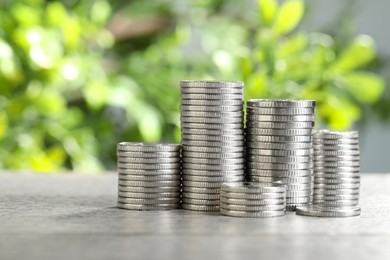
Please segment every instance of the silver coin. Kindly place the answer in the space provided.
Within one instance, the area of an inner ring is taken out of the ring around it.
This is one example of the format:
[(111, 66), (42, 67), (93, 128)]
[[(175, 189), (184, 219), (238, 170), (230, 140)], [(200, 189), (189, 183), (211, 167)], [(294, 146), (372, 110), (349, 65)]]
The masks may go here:
[(282, 184), (286, 185), (287, 192), (288, 191), (296, 191), (307, 190), (311, 190), (312, 186), (313, 186), (311, 182), (303, 183), (287, 183), (280, 181), (274, 181), (273, 183), (279, 184), (282, 185)]
[(241, 98), (241, 97), (238, 99), (221, 99), (221, 98), (216, 100), (210, 99), (182, 99), (180, 102), (182, 107), (189, 105), (187, 106), (239, 106), (242, 108), (239, 110), (243, 110), (244, 102)]
[(240, 117), (223, 117), (217, 118), (207, 117), (209, 118), (203, 117), (181, 117), (180, 119), (182, 123), (188, 123), (207, 124), (243, 124), (244, 119)]
[(359, 188), (340, 189), (331, 189), (321, 188), (318, 188), (314, 189), (314, 196), (317, 195), (346, 195), (359, 194)]
[(360, 207), (337, 208), (335, 207), (327, 207), (316, 205), (306, 205), (304, 206), (300, 206), (296, 208), (296, 214), (299, 215), (318, 217), (349, 217), (358, 216), (362, 213)]
[(243, 101), (243, 94), (239, 93), (241, 94), (191, 94), (181, 93), (181, 99), (184, 100), (238, 100)]
[(316, 101), (312, 100), (299, 100), (279, 99), (274, 99), (276, 100), (268, 99), (251, 99), (247, 101), (247, 106), (250, 107), (256, 107), (277, 108), (305, 108), (309, 107), (310, 108), (314, 108), (316, 105)]
[(163, 175), (169, 175), (167, 176), (176, 175), (180, 175), (181, 171), (180, 168), (169, 169), (163, 170), (143, 170), (131, 169), (121, 168), (117, 168), (117, 172), (122, 175), (130, 174), (131, 175), (146, 175), (150, 176)]
[(196, 158), (218, 159), (239, 158), (244, 158), (244, 154), (243, 152), (237, 153), (209, 153), (191, 152), (183, 151), (183, 157)]
[(118, 174), (118, 178), (121, 180), (134, 181), (145, 181), (149, 182), (164, 181), (180, 181), (181, 177), (181, 175), (145, 175), (138, 175), (122, 174)]
[(208, 194), (220, 194), (220, 188), (212, 188), (196, 187), (192, 187), (186, 186), (188, 187), (183, 187), (183, 197), (185, 192), (186, 194), (187, 192), (191, 193)]
[(222, 209), (221, 207), (220, 212), (223, 216), (224, 215), (232, 217), (237, 217), (254, 218), (258, 218), (277, 217), (283, 216), (287, 213), (283, 210), (277, 211), (263, 211), (255, 212), (239, 211)]
[(179, 198), (180, 196), (180, 192), (174, 192), (156, 193), (152, 193), (134, 192), (130, 192), (118, 191), (118, 196), (126, 198), (137, 198), (146, 199), (165, 198)]
[(225, 197), (221, 196), (220, 199), (221, 203), (235, 205), (250, 205), (255, 206), (274, 205), (284, 205), (284, 207), (286, 202), (285, 198), (273, 199), (249, 199), (251, 200), (245, 199), (240, 199)]
[(305, 129), (314, 127), (314, 122), (265, 122), (251, 121), (247, 121), (247, 128), (253, 128), (272, 129), (276, 129), (274, 128), (281, 129), (299, 129), (303, 128)]
[(299, 177), (264, 177), (254, 176), (250, 176), (251, 181), (258, 182), (271, 182), (269, 183), (275, 182), (279, 182), (284, 185), (289, 184), (295, 183), (296, 184), (301, 183), (299, 184), (306, 183), (311, 183), (311, 176)]
[(324, 146), (339, 145), (359, 145), (359, 140), (357, 139), (322, 139), (321, 142)]
[(286, 199), (285, 192), (270, 192), (254, 193), (238, 192), (234, 192), (224, 191), (222, 188), (220, 192), (221, 199), (224, 198), (232, 199), (247, 200), (245, 201), (252, 200), (266, 200), (273, 199), (271, 200), (278, 199), (282, 200)]
[(153, 158), (144, 158), (130, 157), (126, 157), (118, 156), (117, 159), (118, 162), (136, 164), (163, 164), (176, 163), (180, 163), (180, 159), (181, 160), (179, 156), (175, 157), (167, 158), (157, 158), (159, 157)]
[(168, 187), (152, 187), (132, 186), (126, 186), (118, 185), (118, 190), (121, 191), (125, 192), (129, 192), (136, 193), (134, 192), (145, 193), (159, 193), (176, 192), (180, 192), (180, 186)]
[(223, 183), (221, 187), (221, 190), (228, 192), (232, 192), (253, 193), (261, 193), (266, 192), (264, 193), (277, 192), (284, 193), (286, 189), (287, 188), (283, 185), (277, 185), (260, 183), (244, 182), (241, 182), (237, 183)]
[(315, 116), (313, 115), (265, 115), (251, 114), (247, 114), (247, 120), (253, 121), (264, 122), (314, 122), (315, 120)]
[(343, 206), (356, 206), (359, 204), (359, 200), (358, 199), (354, 200), (323, 200), (313, 199), (313, 202), (311, 202), (315, 205), (332, 206), (336, 207)]
[(284, 157), (280, 156), (269, 156), (259, 155), (255, 156), (251, 155), (248, 155), (246, 158), (250, 161), (255, 162), (259, 162), (259, 163), (263, 162), (270, 163), (309, 163), (311, 160), (310, 156), (288, 156)]
[(198, 164), (217, 165), (237, 164), (244, 164), (245, 161), (244, 158), (233, 158), (223, 159), (219, 159), (209, 158), (211, 159), (205, 158), (197, 158), (183, 157), (183, 162), (185, 163)]
[(179, 151), (173, 152), (151, 152), (147, 153), (141, 152), (131, 152), (117, 151), (116, 155), (119, 157), (123, 157), (128, 158), (128, 157), (135, 158), (173, 158), (181, 156)]
[(129, 142), (121, 142), (117, 144), (117, 149), (118, 151), (139, 152), (169, 152), (180, 151), (180, 144), (173, 144), (153, 143), (149, 143)]
[(238, 134), (232, 135), (222, 135), (222, 134), (217, 136), (209, 135), (200, 135), (184, 134), (183, 132), (182, 137), (182, 138), (187, 140), (190, 141), (194, 140), (199, 141), (211, 141), (216, 142), (235, 141), (244, 141), (244, 135), (236, 135)]
[(183, 145), (183, 153), (188, 152), (207, 153), (218, 153), (225, 154), (240, 153), (244, 152), (244, 147), (204, 147), (187, 145)]
[(183, 111), (190, 111), (211, 112), (230, 112), (243, 111), (243, 102), (241, 101), (231, 101), (233, 100), (225, 101), (218, 101), (210, 100), (206, 102), (202, 100), (182, 100), (181, 103), (180, 110)]
[(213, 206), (204, 205), (200, 205), (190, 204), (182, 203), (182, 208), (186, 210), (196, 211), (209, 212), (218, 212), (219, 210), (219, 205)]
[(154, 182), (154, 181), (149, 182), (145, 181), (134, 181), (118, 180), (118, 184), (122, 186), (129, 186), (134, 187), (132, 186), (139, 187), (180, 187), (180, 183), (181, 184), (179, 180), (173, 181), (158, 181)]
[(204, 199), (195, 199), (183, 197), (182, 199), (182, 203), (184, 204), (197, 205), (217, 206), (221, 204), (220, 203), (219, 199), (214, 200)]
[(189, 181), (183, 180), (183, 187), (191, 187), (208, 188), (220, 188), (221, 186), (221, 182), (207, 182), (193, 181)]
[(360, 161), (360, 156), (359, 156), (353, 155), (355, 156), (323, 156), (323, 160), (326, 162), (341, 161)]
[(209, 124), (201, 123), (197, 123), (181, 122), (181, 127), (184, 128), (204, 129), (216, 129), (220, 130), (221, 129), (228, 130), (239, 129), (243, 129), (243, 124), (241, 123), (236, 123), (230, 124), (226, 123), (220, 124), (222, 123), (207, 123)]
[(136, 198), (118, 197), (118, 202), (129, 204), (142, 205), (170, 204), (179, 204), (180, 202), (180, 198), (148, 198), (146, 199)]
[(299, 177), (310, 176), (312, 175), (312, 171), (311, 169), (303, 170), (265, 170), (251, 169), (247, 169), (248, 176), (249, 175), (253, 176), (266, 177)]
[(283, 142), (281, 143), (288, 142), (296, 142), (311, 143), (312, 139), (311, 136), (305, 135), (307, 136), (279, 136), (259, 135), (253, 135), (250, 134), (246, 135), (247, 140), (254, 142)]
[(288, 150), (277, 150), (263, 149), (259, 149), (249, 148), (251, 149), (247, 149), (247, 154), (251, 156), (265, 156), (284, 157), (294, 156), (299, 157), (306, 157), (311, 155), (312, 151), (312, 149), (308, 149)]
[(316, 201), (325, 200), (329, 201), (340, 200), (358, 200), (359, 198), (359, 194), (347, 194), (329, 195), (324, 195), (314, 194), (313, 196), (313, 200), (318, 200)]
[(182, 194), (183, 198), (197, 199), (202, 200), (218, 200), (220, 199), (220, 195), (218, 194), (205, 194), (199, 193), (185, 192)]
[(241, 205), (229, 204), (221, 202), (220, 205), (220, 209), (232, 210), (241, 211), (253, 212), (272, 211), (285, 210), (286, 206), (285, 204), (267, 205), (256, 206), (254, 205)]
[(244, 114), (244, 112), (243, 111), (229, 112), (218, 112), (200, 111), (181, 111), (181, 117), (195, 117), (214, 118), (243, 118)]
[(360, 183), (360, 176), (353, 177), (347, 178), (349, 177), (335, 178), (325, 178), (317, 177), (316, 175), (314, 182), (314, 183), (323, 184), (340, 184), (347, 183), (345, 184), (354, 183)]
[(317, 167), (315, 164), (314, 167), (314, 171), (326, 173), (333, 173), (348, 172), (352, 172), (359, 173), (360, 171), (360, 167), (355, 166), (351, 167)]
[(347, 167), (359, 167), (360, 165), (360, 161), (335, 161), (329, 162), (325, 161), (324, 163), (324, 167), (326, 168), (330, 167), (330, 168)]
[(322, 184), (315, 183), (314, 185), (314, 189), (353, 189), (358, 188), (360, 187), (360, 183), (350, 183), (332, 184), (328, 184), (320, 183)]
[(359, 135), (357, 131), (348, 131), (344, 132), (340, 131), (324, 131), (321, 136), (322, 138), (327, 139), (358, 139), (359, 137)]
[(307, 196), (305, 197), (300, 197), (286, 198), (286, 203), (290, 205), (293, 204), (303, 204), (310, 203), (311, 201), (311, 197)]
[(312, 145), (311, 143), (281, 143), (273, 142), (275, 143), (265, 142), (254, 142), (248, 141), (247, 143), (247, 147), (252, 148), (258, 149), (275, 150), (273, 149), (280, 150), (292, 150), (305, 149), (309, 149), (313, 146)]
[(244, 130), (242, 129), (235, 129), (227, 130), (223, 129), (217, 130), (207, 129), (203, 129), (185, 128), (181, 128), (182, 134), (188, 135), (186, 134), (193, 135), (209, 135), (214, 136), (227, 135), (231, 136), (232, 135), (236, 135), (240, 136), (244, 135)]
[[(189, 169), (205, 171), (228, 171), (243, 170), (244, 168), (244, 164), (218, 165), (205, 165), (199, 164), (183, 163), (182, 168), (183, 166), (183, 169)], [(184, 173), (185, 170), (183, 170)]]
[(247, 113), (250, 114), (271, 115), (311, 115), (315, 114), (315, 108), (313, 107), (299, 108), (276, 108), (256, 107), (252, 107), (248, 106), (247, 109)]
[(154, 164), (143, 164), (127, 163), (117, 162), (117, 167), (120, 168), (130, 169), (143, 170), (158, 170), (175, 169), (179, 169), (180, 167), (180, 163), (176, 163)]
[(233, 182), (244, 181), (245, 178), (244, 175), (238, 176), (216, 176), (214, 177), (204, 176), (187, 175), (183, 176), (183, 178), (184, 181), (204, 182), (208, 182), (212, 183), (217, 182), (221, 183), (222, 182)]
[(344, 152), (347, 151), (359, 151), (359, 145), (357, 144), (347, 144), (329, 145), (319, 145), (315, 144), (314, 143), (313, 148), (316, 149), (322, 150), (327, 152), (330, 151)]
[(235, 170), (229, 171), (230, 170), (224, 171), (217, 171), (199, 170), (187, 169), (183, 169), (183, 176), (201, 176), (218, 177), (222, 177), (227, 176), (225, 177), (234, 176), (244, 176), (245, 172), (244, 169), (239, 170)]
[(306, 190), (287, 190), (286, 193), (286, 198), (305, 197), (309, 197), (311, 194), (311, 190), (309, 189)]
[(311, 135), (312, 133), (312, 128), (294, 129), (282, 129), (264, 128), (266, 129), (258, 128), (249, 128), (247, 129), (246, 130), (247, 134), (253, 135), (257, 135), (276, 136), (300, 136)]
[(146, 210), (150, 211), (155, 210), (164, 210), (177, 209), (179, 206), (179, 204), (164, 204), (148, 205), (144, 205), (130, 204), (118, 202), (117, 205), (118, 208), (132, 210)]
[(208, 81), (188, 80), (183, 80), (181, 81), (180, 82), (180, 86), (181, 88), (185, 87), (198, 88), (237, 88), (242, 89), (244, 85), (244, 83), (240, 81)]
[(226, 94), (230, 94), (243, 95), (243, 88), (189, 88), (184, 87), (182, 88), (181, 89), (181, 93), (186, 94), (200, 94), (213, 95)]
[(247, 162), (247, 167), (253, 169), (275, 170), (298, 170), (311, 169), (311, 163), (294, 163), (296, 164), (290, 163), (263, 163), (249, 162), (248, 164)]
[(317, 177), (322, 178), (343, 178), (345, 177), (350, 178), (359, 176), (361, 175), (357, 172), (350, 172), (332, 173), (328, 173), (316, 172), (315, 175), (317, 179)]

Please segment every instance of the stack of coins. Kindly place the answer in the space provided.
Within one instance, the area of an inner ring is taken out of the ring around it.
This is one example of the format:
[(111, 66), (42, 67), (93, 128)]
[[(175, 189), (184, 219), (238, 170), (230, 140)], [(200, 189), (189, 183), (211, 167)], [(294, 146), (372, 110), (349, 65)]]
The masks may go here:
[(264, 183), (274, 183), (285, 184), (287, 187), (287, 210), (295, 210), (295, 206), (310, 203), (311, 199), (313, 178), (312, 145), (312, 130), (314, 126), (315, 116), (315, 101), (309, 100), (272, 100), (255, 99), (247, 101), (246, 141), (247, 177), (249, 181)]
[(133, 210), (160, 210), (175, 209), (180, 206), (181, 172), (180, 169), (180, 144), (153, 144), (121, 142), (117, 146), (117, 168), (119, 180), (118, 193), (118, 201), (117, 205), (119, 208)]
[(297, 214), (316, 216), (338, 217), (355, 216), (360, 214), (360, 208), (357, 206), (359, 202), (360, 174), (360, 163), (359, 140), (357, 131), (343, 132), (339, 132), (324, 130), (313, 133), (314, 151), (314, 172), (315, 176), (314, 183), (314, 190), (313, 205), (309, 207), (305, 207), (300, 209)]
[(222, 185), (220, 196), (220, 213), (227, 216), (238, 217), (276, 217), (285, 215), (286, 211), (286, 187), (282, 185), (264, 184), (249, 182), (243, 183), (227, 183)]
[(222, 182), (230, 181), (235, 182), (244, 180), (244, 141), (243, 118), (243, 82), (237, 82), (186, 81), (181, 81), (181, 119), (182, 141), (182, 174), (183, 178), (182, 199), (182, 207), (189, 210), (202, 211), (219, 211), (219, 190)]

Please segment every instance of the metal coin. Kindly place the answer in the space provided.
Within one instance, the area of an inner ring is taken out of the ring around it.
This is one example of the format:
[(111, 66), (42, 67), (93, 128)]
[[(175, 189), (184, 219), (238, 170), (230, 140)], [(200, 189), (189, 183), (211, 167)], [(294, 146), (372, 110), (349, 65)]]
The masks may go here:
[(316, 205), (307, 205), (305, 206), (300, 206), (296, 208), (296, 214), (299, 215), (307, 216), (320, 217), (349, 217), (358, 216), (362, 213), (360, 207), (337, 208), (333, 207), (327, 207)]
[(247, 119), (247, 127), (249, 128), (276, 129), (274, 128), (281, 129), (299, 129), (303, 128), (305, 129), (314, 127), (314, 122), (267, 122), (249, 121)]
[(256, 107), (277, 108), (314, 108), (316, 104), (316, 101), (312, 100), (292, 100), (284, 99), (286, 100), (281, 99), (277, 100), (276, 98), (275, 100), (269, 99), (251, 99), (247, 101), (247, 106), (250, 107)]
[(195, 117), (214, 118), (235, 118), (240, 117), (238, 118), (243, 118), (244, 114), (243, 111), (231, 112), (217, 112), (199, 111), (181, 111), (181, 117)]
[(258, 135), (252, 135), (248, 134), (250, 135), (246, 135), (247, 139), (248, 140), (256, 142), (283, 142), (281, 143), (288, 142), (296, 142), (311, 143), (313, 137), (309, 136), (278, 136)]
[(345, 177), (350, 178), (359, 176), (361, 175), (357, 172), (344, 172), (338, 173), (340, 172), (334, 173), (328, 173), (316, 172), (315, 175), (317, 179), (317, 177), (322, 178), (343, 178)]
[(221, 207), (220, 212), (223, 216), (224, 215), (232, 217), (239, 217), (254, 218), (258, 218), (277, 217), (283, 216), (287, 213), (283, 210), (277, 211), (262, 211), (256, 212), (238, 211), (222, 209)]
[(353, 189), (358, 188), (360, 187), (360, 183), (350, 183), (332, 184), (328, 184), (320, 183), (322, 184), (315, 183), (314, 185), (314, 189)]
[(325, 146), (340, 145), (359, 145), (359, 140), (357, 139), (322, 139), (321, 142), (321, 144)]
[(250, 176), (251, 181), (260, 182), (271, 182), (269, 183), (275, 182), (279, 182), (282, 184), (289, 184), (296, 183), (294, 184), (303, 183), (310, 183), (311, 181), (311, 176), (299, 177), (264, 177), (254, 176)]
[(228, 94), (232, 94), (243, 95), (243, 88), (190, 88), (182, 87), (181, 89), (181, 93), (186, 94), (204, 94), (209, 95)]
[(168, 187), (151, 187), (131, 186), (126, 186), (118, 185), (118, 190), (121, 191), (125, 192), (129, 192), (136, 193), (134, 192), (145, 193), (165, 193), (170, 192), (168, 193), (175, 192), (180, 192), (180, 186)]
[(191, 152), (183, 151), (183, 157), (196, 158), (218, 159), (239, 158), (244, 158), (244, 154), (243, 152), (237, 153), (207, 153)]
[(360, 165), (360, 161), (335, 161), (329, 162), (325, 161), (324, 163), (324, 167), (326, 168), (331, 167), (329, 168), (346, 167), (359, 167)]
[(276, 143), (264, 142), (249, 142), (251, 141), (247, 142), (247, 147), (252, 148), (258, 149), (275, 150), (273, 149), (280, 150), (292, 150), (305, 149), (309, 149), (313, 146), (312, 145), (311, 143), (280, 143), (274, 142)]
[(180, 163), (176, 163), (156, 164), (143, 164), (127, 163), (117, 162), (117, 167), (120, 168), (130, 169), (143, 170), (158, 170), (175, 169), (179, 169), (180, 167)]
[(217, 182), (221, 183), (222, 182), (233, 182), (244, 181), (245, 178), (244, 175), (238, 176), (218, 176), (214, 177), (204, 176), (186, 175), (184, 177), (183, 175), (183, 180), (186, 181), (204, 182), (208, 182), (212, 183)]
[(182, 203), (184, 204), (199, 205), (216, 206), (218, 206), (220, 202), (219, 199), (214, 200), (204, 199), (195, 199), (183, 197), (182, 199)]
[(317, 195), (346, 195), (359, 194), (359, 188), (340, 189), (331, 189), (321, 188), (318, 188), (314, 189), (314, 196)]
[(323, 131), (321, 137), (325, 139), (355, 139), (355, 140), (359, 138), (359, 135), (357, 131), (348, 131), (344, 132), (338, 131), (325, 131), (324, 133)]
[(177, 209), (179, 206), (179, 204), (164, 204), (148, 205), (144, 205), (130, 204), (118, 202), (117, 205), (118, 208), (132, 210), (151, 210), (149, 211), (156, 210), (164, 210)]
[(182, 100), (181, 103), (180, 110), (183, 111), (191, 111), (212, 112), (230, 112), (243, 111), (243, 102), (241, 101), (231, 101), (233, 100), (225, 101), (216, 101), (210, 100), (207, 102), (200, 100)]
[(134, 181), (118, 180), (118, 184), (122, 186), (126, 186), (145, 187), (180, 187), (180, 183), (181, 184), (179, 180), (175, 181), (159, 181), (155, 182), (153, 181), (149, 182), (145, 181)]
[(288, 150), (283, 150), (257, 149), (249, 148), (251, 149), (247, 149), (247, 154), (251, 156), (265, 156), (284, 157), (294, 156), (299, 157), (306, 157), (311, 155), (312, 151), (312, 149), (308, 149)]
[(314, 122), (315, 120), (315, 116), (313, 115), (263, 115), (251, 114), (247, 114), (247, 120), (253, 121), (264, 122)]
[(239, 117), (222, 117), (216, 118), (208, 117), (210, 118), (202, 117), (181, 117), (180, 119), (182, 123), (188, 123), (207, 124), (243, 124), (243, 118)]
[(273, 163), (309, 163), (311, 160), (312, 159), (308, 156), (287, 156), (283, 157), (279, 156), (266, 156), (260, 155), (254, 156), (250, 155), (248, 156), (247, 157), (248, 161), (257, 162), (262, 163), (260, 162)]
[(282, 129), (264, 128), (266, 129), (258, 128), (250, 128), (246, 129), (247, 134), (253, 135), (257, 135), (276, 136), (302, 136), (309, 135), (309, 137), (312, 133), (312, 128), (302, 129)]
[(187, 140), (190, 141), (194, 140), (199, 141), (211, 141), (216, 142), (235, 141), (244, 141), (244, 135), (222, 135), (222, 134), (217, 136), (209, 135), (196, 135), (186, 134), (182, 134), (182, 138)]
[(183, 187), (183, 195), (184, 197), (184, 193), (190, 192), (191, 193), (208, 194), (220, 194), (220, 188), (210, 188), (196, 187), (192, 187), (186, 186), (188, 187)]
[(344, 152), (347, 151), (359, 151), (359, 145), (357, 144), (346, 144), (328, 145), (320, 145), (314, 144), (313, 147), (315, 149), (323, 150), (327, 152), (330, 151)]
[(150, 198), (144, 199), (138, 198), (134, 198), (118, 197), (118, 202), (129, 204), (142, 205), (170, 204), (179, 204), (180, 202), (180, 198)]
[(333, 173), (348, 172), (352, 172), (359, 173), (360, 171), (360, 167), (356, 166), (348, 167), (316, 167), (316, 164), (314, 167), (315, 172), (316, 171), (327, 173)]
[(335, 178), (325, 178), (317, 177), (316, 175), (314, 182), (314, 183), (325, 184), (332, 184), (355, 183), (360, 183), (360, 176), (353, 177), (347, 178), (349, 177)]
[(179, 198), (180, 196), (180, 192), (174, 192), (156, 193), (151, 193), (133, 192), (128, 192), (118, 191), (118, 196), (126, 198), (137, 198), (146, 199), (165, 198)]
[(216, 165), (235, 164), (244, 164), (245, 161), (244, 158), (233, 158), (223, 159), (219, 159), (209, 158), (211, 159), (205, 158), (197, 158), (183, 157), (183, 161), (184, 163), (199, 164)]
[(187, 163), (183, 163), (182, 168), (183, 166), (183, 172), (185, 171), (184, 169), (189, 169), (205, 171), (223, 171), (221, 172), (228, 171), (243, 170), (244, 168), (244, 164), (236, 164), (226, 165), (228, 164), (222, 165), (224, 164), (218, 165), (207, 165), (197, 164)]
[(175, 157), (167, 158), (158, 158), (160, 157), (152, 158), (144, 158), (130, 157), (126, 157), (118, 156), (117, 159), (118, 162), (126, 163), (139, 164), (163, 164), (176, 163), (180, 163), (180, 159), (181, 160), (179, 156)]
[(311, 198), (308, 196), (306, 197), (300, 197), (286, 198), (286, 203), (291, 205), (292, 204), (302, 204), (309, 203), (311, 202)]
[(243, 129), (243, 124), (241, 123), (234, 123), (230, 124), (226, 123), (220, 124), (222, 123), (207, 123), (209, 124), (203, 123), (197, 123), (181, 122), (181, 127), (186, 128), (205, 129), (218, 129), (218, 130), (222, 129), (227, 130), (239, 129)]
[(181, 128), (182, 134), (189, 135), (210, 135), (214, 136), (214, 135), (218, 136), (223, 135), (236, 135), (240, 136), (244, 135), (244, 130), (242, 129), (235, 129), (227, 130), (223, 129), (217, 130), (201, 129), (185, 128)]
[(220, 205), (220, 209), (232, 210), (241, 211), (253, 212), (272, 211), (285, 210), (286, 206), (285, 204), (267, 205), (256, 206), (254, 205), (242, 205), (228, 204), (221, 202)]
[(261, 193), (266, 192), (264, 193), (277, 192), (281, 192), (281, 193), (285, 192), (286, 188), (284, 185), (263, 184), (263, 183), (242, 182), (238, 182), (240, 183), (223, 183), (221, 187), (221, 190), (228, 192), (232, 192), (253, 193)]
[(118, 151), (139, 152), (169, 152), (180, 151), (180, 144), (173, 144), (153, 143), (125, 142), (121, 142), (117, 144), (117, 149)]
[(122, 175), (130, 174), (131, 175), (146, 175), (150, 176), (161, 175), (169, 175), (167, 176), (174, 175), (180, 175), (181, 171), (180, 168), (169, 169), (163, 170), (144, 170), (119, 168), (117, 168), (118, 173)]
[(240, 81), (208, 81), (188, 80), (183, 80), (181, 81), (180, 82), (180, 86), (181, 88), (185, 87), (196, 88), (236, 88), (242, 89), (244, 85), (244, 83)]
[(218, 212), (219, 210), (219, 205), (215, 206), (201, 205), (190, 204), (182, 203), (182, 208), (186, 210), (196, 211), (209, 212)]
[(221, 196), (220, 199), (221, 203), (227, 204), (238, 205), (250, 205), (255, 206), (274, 205), (284, 205), (284, 207), (286, 202), (285, 198), (273, 199), (257, 199), (259, 200), (253, 199), (249, 199), (251, 200), (245, 199), (240, 199), (225, 197)]
[(240, 92), (240, 94), (191, 94), (181, 93), (181, 99), (184, 100), (236, 100), (243, 101), (243, 96)]
[(323, 200), (331, 201), (338, 200), (358, 200), (359, 198), (359, 194), (348, 194), (330, 195), (324, 195), (314, 194), (313, 199), (318, 201)]
[(353, 156), (323, 156), (323, 160), (326, 162), (339, 161), (360, 161), (360, 156), (356, 156), (357, 155)]
[(249, 175), (253, 176), (268, 177), (299, 177), (310, 176), (312, 175), (312, 171), (311, 169), (303, 170), (267, 170), (251, 169), (247, 169), (248, 176)]
[(274, 108), (256, 107), (252, 107), (248, 106), (247, 109), (247, 113), (250, 114), (271, 115), (311, 115), (315, 114), (315, 109), (314, 107), (300, 108)]
[(359, 200), (358, 199), (354, 200), (323, 200), (313, 199), (313, 202), (311, 202), (315, 205), (333, 206), (337, 207), (338, 206), (356, 206), (359, 204)]
[(154, 152), (156, 153), (151, 152), (147, 153), (139, 152), (131, 152), (117, 151), (116, 155), (119, 157), (128, 158), (150, 158), (148, 159), (157, 158), (173, 158), (180, 157), (180, 153), (179, 151), (175, 152)]
[(240, 153), (244, 152), (244, 146), (240, 147), (204, 147), (187, 145), (183, 145), (183, 153), (187, 152), (208, 153), (219, 153), (223, 154)]
[(182, 196), (183, 196), (183, 198), (197, 199), (202, 200), (218, 200), (220, 199), (220, 195), (218, 194), (204, 194), (200, 193), (184, 192)]
[(236, 199), (248, 201), (253, 200), (268, 200), (270, 199), (275, 200), (275, 199), (279, 200), (283, 200), (286, 198), (285, 193), (286, 192), (269, 192), (255, 193), (235, 192), (231, 192), (225, 191), (221, 188), (220, 194), (221, 198)]
[(193, 181), (189, 181), (183, 180), (183, 187), (191, 187), (208, 188), (220, 188), (221, 186), (221, 182), (205, 182)]
[(287, 190), (286, 193), (286, 198), (305, 197), (307, 197), (311, 195), (311, 190), (309, 189), (306, 190)]
[(119, 174), (118, 176), (120, 180), (135, 181), (144, 181), (148, 182), (165, 181), (180, 181), (181, 177), (181, 175), (151, 175), (153, 176), (148, 175), (144, 176), (145, 175), (135, 175), (123, 174), (125, 175)]
[(289, 163), (261, 163), (249, 162), (248, 164), (247, 162), (247, 167), (253, 169), (253, 168), (256, 169), (275, 170), (298, 170), (311, 169), (311, 163), (295, 163), (297, 164)]
[(239, 170), (235, 170), (229, 171), (230, 170), (224, 171), (217, 171), (199, 170), (187, 169), (183, 169), (183, 176), (205, 176), (216, 177), (227, 176), (225, 177), (234, 176), (244, 176), (244, 169)]

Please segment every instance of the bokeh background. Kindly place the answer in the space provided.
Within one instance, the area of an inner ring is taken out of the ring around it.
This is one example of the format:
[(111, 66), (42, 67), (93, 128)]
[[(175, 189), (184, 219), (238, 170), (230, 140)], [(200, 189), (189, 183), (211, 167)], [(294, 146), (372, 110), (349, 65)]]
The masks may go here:
[(94, 174), (115, 168), (115, 150), (117, 141), (180, 142), (179, 109), (179, 80), (187, 79), (241, 80), (245, 82), (245, 98), (296, 98), (317, 100), (317, 126), (340, 130), (359, 129), (361, 136), (362, 172), (387, 172), (390, 168), (387, 151), (390, 146), (390, 106), (389, 71), (390, 37), (388, 33), (390, 2), (386, 0), (327, 1), (315, 0), (306, 1), (300, 0), (249, 0), (245, 1), (227, 0), (131, 0), (127, 1), (81, 0), (47, 1), (41, 0), (0, 0), (0, 168), (41, 172), (75, 171)]

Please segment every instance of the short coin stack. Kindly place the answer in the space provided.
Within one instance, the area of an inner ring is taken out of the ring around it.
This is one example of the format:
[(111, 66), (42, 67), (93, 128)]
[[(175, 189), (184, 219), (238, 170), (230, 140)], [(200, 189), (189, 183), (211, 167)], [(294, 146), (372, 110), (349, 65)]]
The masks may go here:
[(181, 187), (180, 160), (180, 144), (154, 144), (122, 142), (117, 144), (117, 167), (119, 180), (118, 193), (118, 200), (117, 207), (132, 210), (160, 210), (175, 209), (180, 206), (180, 191)]
[(315, 176), (314, 183), (314, 192), (313, 205), (307, 207), (303, 207), (297, 210), (297, 214), (315, 216), (338, 217), (356, 216), (360, 214), (360, 208), (357, 206), (359, 202), (360, 174), (360, 163), (359, 140), (357, 131), (342, 132), (322, 130), (317, 131), (313, 134), (314, 150), (314, 172)]
[(312, 150), (312, 130), (314, 126), (315, 116), (315, 101), (309, 100), (276, 100), (254, 99), (247, 102), (246, 140), (247, 177), (250, 181), (262, 183), (274, 183), (285, 184), (287, 187), (287, 210), (294, 210), (297, 205), (310, 203), (312, 191), (313, 173)]
[(243, 82), (186, 81), (181, 81), (181, 119), (182, 141), (182, 170), (183, 178), (182, 207), (189, 210), (202, 211), (219, 211), (219, 194), (221, 183), (228, 181), (244, 181), (244, 141), (243, 118)]
[(220, 196), (220, 211), (222, 215), (234, 217), (276, 217), (285, 215), (286, 211), (286, 187), (282, 185), (264, 184), (249, 182), (245, 182), (241, 183), (226, 183), (222, 185)]

